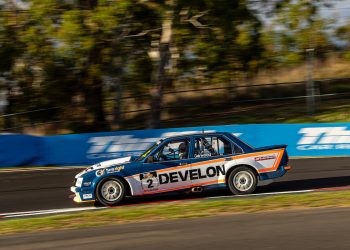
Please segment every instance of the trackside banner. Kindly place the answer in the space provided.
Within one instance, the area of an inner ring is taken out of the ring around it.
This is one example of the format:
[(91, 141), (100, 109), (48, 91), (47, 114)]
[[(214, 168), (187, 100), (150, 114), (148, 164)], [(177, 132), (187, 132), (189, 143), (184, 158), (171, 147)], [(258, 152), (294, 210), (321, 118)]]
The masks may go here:
[(279, 144), (288, 144), (287, 150), (290, 156), (303, 156), (307, 157), (328, 156), (350, 156), (350, 123), (324, 123), (322, 124), (262, 124), (240, 125), (211, 126), (148, 130), (120, 131), (114, 132), (64, 135), (38, 137), (25, 135), (0, 135), (0, 167), (39, 165), (87, 165), (115, 158), (131, 155), (138, 155), (158, 139), (181, 134), (192, 133), (223, 131), (232, 133), (251, 145), (257, 147)]

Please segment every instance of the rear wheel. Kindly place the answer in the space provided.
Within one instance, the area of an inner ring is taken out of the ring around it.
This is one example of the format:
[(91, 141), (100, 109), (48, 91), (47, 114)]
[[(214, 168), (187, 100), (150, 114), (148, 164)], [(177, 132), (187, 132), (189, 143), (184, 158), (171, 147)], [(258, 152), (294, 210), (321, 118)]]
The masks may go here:
[(104, 179), (97, 185), (96, 194), (98, 201), (107, 206), (114, 206), (120, 203), (124, 198), (126, 193), (126, 189), (125, 185), (120, 179), (113, 177), (109, 177), (105, 179)]
[(231, 172), (228, 178), (228, 186), (230, 190), (233, 194), (239, 195), (250, 194), (254, 192), (256, 188), (257, 184), (257, 177), (256, 175), (250, 168), (242, 166), (243, 167), (238, 167)]

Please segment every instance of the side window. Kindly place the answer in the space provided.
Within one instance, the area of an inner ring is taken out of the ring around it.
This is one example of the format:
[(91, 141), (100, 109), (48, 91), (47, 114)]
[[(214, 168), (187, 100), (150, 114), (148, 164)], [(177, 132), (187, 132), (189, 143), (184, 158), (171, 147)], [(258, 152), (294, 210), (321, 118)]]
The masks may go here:
[(196, 158), (203, 157), (207, 157), (219, 155), (228, 155), (233, 153), (231, 152), (233, 152), (231, 143), (229, 141), (222, 137), (199, 137), (201, 138), (196, 138), (195, 143), (195, 152), (194, 157)]
[(234, 145), (234, 153), (237, 154), (242, 154), (243, 152), (243, 150), (235, 144)]
[(153, 158), (153, 162), (158, 162), (176, 160), (187, 159), (189, 155), (189, 146), (190, 144), (189, 139), (182, 139), (180, 140), (173, 140), (166, 143), (154, 153)]

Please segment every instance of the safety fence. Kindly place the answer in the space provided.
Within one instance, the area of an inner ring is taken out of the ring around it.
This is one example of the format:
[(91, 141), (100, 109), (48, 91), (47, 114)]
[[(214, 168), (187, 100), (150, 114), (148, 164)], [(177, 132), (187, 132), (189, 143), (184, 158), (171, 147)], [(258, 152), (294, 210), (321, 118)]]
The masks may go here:
[[(261, 83), (234, 84), (224, 87), (210, 87), (194, 89), (188, 89), (168, 90), (164, 92), (164, 102), (161, 108), (162, 115), (159, 127), (175, 127), (184, 124), (193, 124), (193, 119), (198, 124), (212, 124), (213, 117), (217, 123), (228, 124), (236, 120), (245, 123), (258, 121), (267, 122), (270, 114), (266, 111), (278, 112), (280, 120), (291, 119), (291, 113), (296, 116), (304, 116), (314, 112), (308, 112), (307, 101), (310, 97), (306, 92), (306, 81), (297, 82)], [(0, 132), (24, 133), (27, 129), (32, 130), (37, 128), (42, 129), (46, 126), (56, 128), (58, 132), (61, 127), (84, 132), (82, 120), (72, 115), (80, 107), (72, 105), (66, 106), (58, 106), (4, 114), (0, 114)], [(147, 121), (150, 115), (151, 109), (149, 105), (150, 93), (136, 95), (126, 92), (120, 99), (121, 107), (116, 118), (115, 110), (106, 111), (106, 117), (115, 117), (120, 128), (142, 129), (148, 126)], [(350, 78), (315, 79), (314, 107), (318, 111), (331, 108), (335, 103), (340, 104), (345, 103), (350, 96), (350, 90), (349, 86)], [(115, 97), (110, 96), (105, 98), (110, 102), (116, 101)], [(136, 103), (142, 103), (142, 105), (132, 105)], [(255, 116), (254, 120), (248, 119)], [(174, 99), (178, 101), (168, 101)]]
[(229, 132), (234, 134), (254, 147), (258, 147), (279, 144), (287, 144), (289, 156), (301, 157), (344, 156), (350, 155), (350, 123), (324, 123), (322, 124), (260, 124), (213, 126), (178, 128), (150, 130), (138, 130), (97, 133), (75, 134), (51, 136), (36, 136), (12, 134), (0, 134), (0, 167), (42, 165), (86, 165), (129, 155), (138, 155), (158, 139), (181, 134), (209, 132)]

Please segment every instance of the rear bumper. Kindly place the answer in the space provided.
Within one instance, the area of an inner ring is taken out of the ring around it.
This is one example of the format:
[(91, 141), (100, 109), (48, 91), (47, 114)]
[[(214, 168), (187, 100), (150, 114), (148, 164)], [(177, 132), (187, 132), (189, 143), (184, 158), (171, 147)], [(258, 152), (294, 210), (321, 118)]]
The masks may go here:
[(292, 166), (288, 165), (283, 167), (285, 171), (290, 171), (292, 168)]
[(286, 166), (281, 166), (275, 171), (263, 173), (262, 172), (259, 176), (259, 181), (264, 181), (268, 180), (275, 179), (282, 177), (283, 175), (292, 169), (292, 167), (288, 165), (284, 165)]

